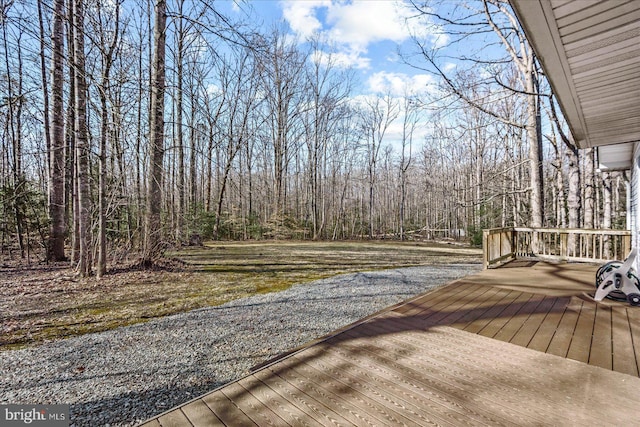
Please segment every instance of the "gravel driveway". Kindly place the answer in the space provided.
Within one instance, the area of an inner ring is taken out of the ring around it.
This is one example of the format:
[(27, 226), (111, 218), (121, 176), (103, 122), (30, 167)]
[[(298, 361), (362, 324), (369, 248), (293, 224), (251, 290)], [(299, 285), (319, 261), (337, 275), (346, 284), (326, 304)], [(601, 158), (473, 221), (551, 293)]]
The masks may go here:
[(450, 264), (406, 268), (344, 275), (295, 286), (281, 292), (249, 297), (218, 306), (166, 317), (141, 324), (54, 342), (31, 348), (0, 352), (0, 404), (71, 404), (72, 426), (126, 426), (135, 424), (246, 374), (251, 367), (282, 353), (398, 302), (481, 269), (481, 264)]

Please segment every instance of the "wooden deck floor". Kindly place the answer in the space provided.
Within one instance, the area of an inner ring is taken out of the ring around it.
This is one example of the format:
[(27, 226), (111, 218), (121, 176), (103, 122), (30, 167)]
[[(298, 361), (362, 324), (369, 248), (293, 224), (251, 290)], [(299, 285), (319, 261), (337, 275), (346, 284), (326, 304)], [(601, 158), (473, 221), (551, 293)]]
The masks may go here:
[(368, 425), (522, 425), (629, 425), (629, 420), (640, 420), (640, 308), (614, 302), (596, 303), (590, 300), (596, 267), (576, 264), (554, 265), (539, 263), (534, 265), (512, 264), (505, 268), (483, 271), (395, 306), (312, 345), (305, 347), (234, 382), (146, 422), (143, 426)]

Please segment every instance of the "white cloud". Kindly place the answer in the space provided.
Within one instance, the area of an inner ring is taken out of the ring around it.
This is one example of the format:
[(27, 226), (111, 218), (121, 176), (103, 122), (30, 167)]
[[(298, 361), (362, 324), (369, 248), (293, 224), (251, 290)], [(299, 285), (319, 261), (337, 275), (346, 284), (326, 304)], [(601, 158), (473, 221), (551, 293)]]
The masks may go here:
[(443, 70), (446, 72), (451, 72), (457, 68), (457, 65), (454, 63), (449, 62), (444, 65)]
[(408, 18), (416, 14), (409, 4), (402, 1), (363, 0), (352, 1), (330, 0), (313, 0), (305, 1), (287, 0), (281, 2), (284, 17), (293, 31), (303, 40), (315, 34), (319, 34), (326, 38), (328, 43), (337, 47), (342, 56), (344, 64), (360, 68), (367, 67), (369, 62), (366, 58), (369, 46), (374, 43), (388, 41), (400, 44), (409, 39), (412, 35), (427, 36), (433, 31), (433, 27), (424, 19)]
[(293, 31), (302, 38), (306, 38), (311, 36), (316, 32), (322, 30), (322, 24), (316, 16), (317, 9), (323, 7), (330, 7), (332, 0), (311, 0), (307, 1), (286, 1), (282, 3), (283, 7), (283, 15), (286, 20)]
[(345, 68), (366, 69), (370, 68), (371, 59), (358, 54), (357, 52), (347, 52), (349, 51), (327, 53), (322, 51), (316, 51), (312, 56), (312, 61), (322, 64), (326, 66), (330, 64), (334, 67), (341, 68)]
[(332, 27), (329, 31), (332, 40), (350, 45), (354, 50), (365, 49), (371, 43), (385, 40), (389, 40), (399, 43), (405, 40), (409, 35), (404, 22), (406, 7), (399, 3), (386, 1), (359, 1), (348, 4), (334, 4), (327, 12), (327, 23)]
[(213, 83), (209, 83), (206, 88), (206, 92), (210, 95), (215, 96), (222, 93), (222, 91), (221, 87)]
[(401, 97), (407, 94), (419, 94), (424, 93), (432, 89), (435, 82), (432, 76), (425, 74), (419, 74), (411, 76), (403, 73), (392, 73), (382, 71), (374, 74), (368, 79), (368, 83), (370, 90), (376, 93), (389, 93), (394, 96)]

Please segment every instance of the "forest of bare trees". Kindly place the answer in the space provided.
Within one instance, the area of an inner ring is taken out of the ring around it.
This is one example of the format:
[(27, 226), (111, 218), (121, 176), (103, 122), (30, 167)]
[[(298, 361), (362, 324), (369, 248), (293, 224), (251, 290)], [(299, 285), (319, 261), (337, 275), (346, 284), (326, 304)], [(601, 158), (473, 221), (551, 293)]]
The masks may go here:
[(82, 275), (105, 274), (107, 264), (134, 254), (147, 264), (170, 246), (198, 243), (204, 239), (401, 239), (445, 236), (469, 239), (476, 244), (483, 228), (519, 225), (582, 228), (625, 228), (626, 175), (622, 172), (598, 173), (595, 150), (578, 150), (563, 122), (560, 110), (507, 2), (497, 0), (462, 1), (453, 14), (439, 15), (437, 2), (410, 1), (416, 18), (432, 24), (431, 36), (414, 35), (413, 48), (399, 54), (408, 65), (433, 76), (433, 84), (419, 92), (362, 94), (352, 71), (341, 67), (321, 39), (294, 40), (281, 22), (257, 29), (249, 17), (223, 16), (214, 2), (201, 0), (0, 0), (0, 93), (0, 241), (2, 257), (71, 262)]

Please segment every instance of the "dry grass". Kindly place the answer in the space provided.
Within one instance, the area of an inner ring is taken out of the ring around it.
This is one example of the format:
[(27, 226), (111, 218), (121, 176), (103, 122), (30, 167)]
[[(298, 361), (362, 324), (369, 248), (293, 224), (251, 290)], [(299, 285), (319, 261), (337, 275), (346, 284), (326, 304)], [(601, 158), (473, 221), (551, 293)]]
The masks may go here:
[(380, 242), (226, 242), (209, 244), (201, 248), (191, 248), (167, 254), (169, 258), (176, 258), (184, 262), (170, 264), (172, 268), (148, 271), (138, 271), (125, 268), (115, 269), (103, 279), (79, 279), (67, 267), (0, 268), (0, 318), (2, 322), (0, 351), (81, 334), (102, 331), (120, 326), (143, 322), (149, 319), (202, 307), (218, 305), (231, 300), (256, 294), (283, 290), (294, 284), (324, 278), (343, 273), (417, 265), (460, 262), (480, 262), (480, 250), (447, 245)]

